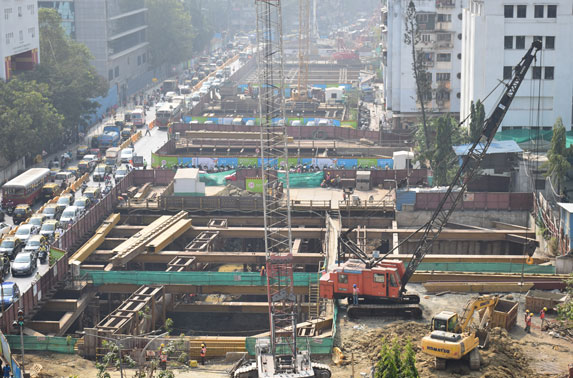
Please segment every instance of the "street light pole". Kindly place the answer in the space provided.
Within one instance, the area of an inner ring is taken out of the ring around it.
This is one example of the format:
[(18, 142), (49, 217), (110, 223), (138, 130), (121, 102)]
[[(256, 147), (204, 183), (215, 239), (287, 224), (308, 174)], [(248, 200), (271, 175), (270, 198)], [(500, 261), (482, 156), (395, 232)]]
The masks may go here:
[(21, 354), (21, 368), (22, 376), (24, 376), (25, 368), (24, 357), (25, 359), (24, 348), (23, 328), (24, 326), (24, 312), (22, 308), (21, 307), (18, 311), (18, 315), (17, 324), (19, 326), (20, 332)]

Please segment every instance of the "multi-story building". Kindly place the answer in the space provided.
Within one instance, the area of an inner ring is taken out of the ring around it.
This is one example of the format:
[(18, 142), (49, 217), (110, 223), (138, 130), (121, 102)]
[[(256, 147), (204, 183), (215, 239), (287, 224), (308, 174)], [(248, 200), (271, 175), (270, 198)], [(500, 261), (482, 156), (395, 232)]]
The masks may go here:
[[(461, 0), (414, 0), (418, 17), (416, 17), (420, 41), (415, 46), (417, 54), (421, 54), (428, 76), (431, 80), (431, 99), (427, 98), (425, 102), (426, 110), (430, 116), (448, 113), (455, 114), (459, 112), (460, 104), (461, 31)], [(382, 26), (384, 93), (387, 112), (386, 117), (392, 124), (392, 128), (400, 128), (419, 120), (421, 109), (417, 97), (416, 83), (413, 77), (412, 66), (412, 47), (404, 42), (406, 12), (410, 0), (389, 0), (382, 10)]]
[[(501, 129), (523, 129), (540, 127), (544, 129), (551, 129), (557, 117), (561, 117), (566, 128), (570, 129), (573, 121), (571, 117), (573, 103), (573, 69), (571, 65), (573, 53), (570, 47), (573, 30), (573, 0), (518, 0), (509, 2), (496, 0), (468, 0), (463, 10), (461, 93), (461, 105), (460, 118), (464, 119), (470, 112), (471, 102), (483, 99), (503, 80), (507, 82), (512, 78), (512, 69), (520, 60), (536, 38), (544, 44), (541, 52), (531, 67), (502, 123)], [(500, 86), (485, 102), (486, 114), (490, 113), (504, 87)]]
[(0, 56), (4, 64), (4, 69), (0, 70), (0, 78), (6, 80), (10, 78), (12, 74), (33, 69), (39, 60), (39, 42), (37, 4), (36, 0), (5, 0), (1, 2), (0, 11), (2, 15), (0, 19)]
[(143, 0), (74, 0), (52, 1), (39, 0), (39, 6), (57, 9), (62, 17), (62, 25), (69, 35), (88, 47), (94, 58), (92, 62), (99, 74), (108, 80), (111, 88), (117, 88), (117, 93), (122, 100), (142, 87), (142, 75), (147, 81), (149, 68), (148, 61), (149, 55), (147, 37), (147, 9)]

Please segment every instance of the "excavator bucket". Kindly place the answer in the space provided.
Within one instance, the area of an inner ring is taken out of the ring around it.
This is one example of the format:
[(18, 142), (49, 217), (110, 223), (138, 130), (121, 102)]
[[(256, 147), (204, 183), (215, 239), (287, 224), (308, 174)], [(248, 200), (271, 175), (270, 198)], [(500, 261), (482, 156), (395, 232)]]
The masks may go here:
[(476, 337), (478, 337), (479, 341), (479, 345), (478, 343), (479, 348), (485, 348), (487, 345), (489, 341), (489, 333), (487, 329), (480, 329), (476, 331)]

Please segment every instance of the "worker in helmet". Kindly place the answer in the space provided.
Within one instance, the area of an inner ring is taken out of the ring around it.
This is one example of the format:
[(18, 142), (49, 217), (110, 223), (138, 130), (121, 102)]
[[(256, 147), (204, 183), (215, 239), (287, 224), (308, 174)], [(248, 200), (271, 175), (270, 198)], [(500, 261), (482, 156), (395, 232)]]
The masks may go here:
[(525, 312), (524, 318), (524, 322), (526, 322), (527, 318), (528, 314), (529, 316), (529, 311), (528, 308)]
[(201, 364), (204, 365), (205, 365), (206, 351), (207, 351), (206, 346), (203, 342), (201, 345), (200, 355), (201, 359)]
[(159, 356), (160, 360), (159, 362), (159, 366), (161, 369), (162, 370), (166, 370), (167, 360), (167, 354), (164, 350), (165, 346), (163, 343), (160, 345), (159, 352)]
[(354, 305), (358, 305), (358, 299), (359, 289), (355, 283), (353, 286), (353, 303)]
[(527, 333), (531, 333), (532, 314), (532, 312), (529, 312), (527, 315), (525, 323), (525, 330)]
[(541, 327), (542, 332), (543, 330), (545, 318), (545, 314), (547, 310), (547, 308), (545, 307), (540, 311)]

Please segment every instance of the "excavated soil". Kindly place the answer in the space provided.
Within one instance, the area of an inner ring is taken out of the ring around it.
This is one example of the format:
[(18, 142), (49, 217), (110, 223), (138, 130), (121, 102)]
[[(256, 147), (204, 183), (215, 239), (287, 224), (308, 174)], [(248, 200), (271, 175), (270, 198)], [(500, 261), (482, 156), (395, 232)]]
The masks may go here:
[[(421, 377), (452, 376), (462, 375), (476, 377), (491, 377), (501, 378), (537, 376), (529, 366), (520, 341), (512, 338), (505, 330), (498, 328), (491, 331), (490, 336), (491, 340), (487, 349), (481, 350), (482, 362), (482, 369), (478, 372), (471, 372), (466, 361), (454, 362), (448, 362), (448, 371), (438, 371), (434, 369), (434, 358), (422, 352), (418, 341), (430, 332), (427, 324), (408, 321), (398, 321), (376, 330), (356, 329), (342, 341), (342, 351), (346, 358), (345, 365), (351, 365), (352, 354), (357, 372), (365, 372), (364, 367), (372, 366), (376, 363), (382, 340), (397, 340), (399, 344), (403, 346), (410, 340), (416, 353), (417, 367)], [(335, 374), (341, 377), (346, 375), (340, 371)]]

